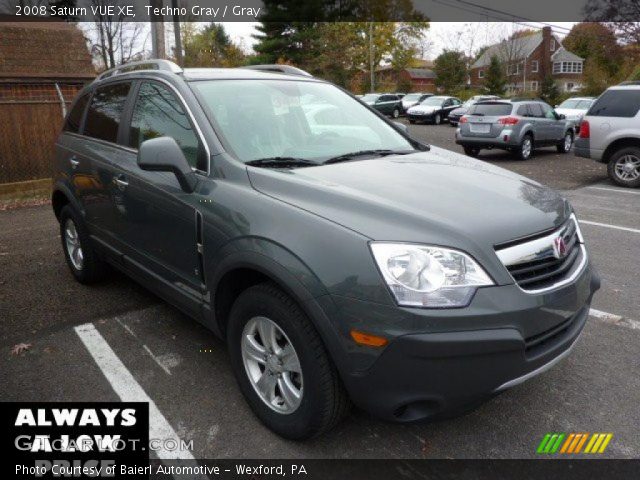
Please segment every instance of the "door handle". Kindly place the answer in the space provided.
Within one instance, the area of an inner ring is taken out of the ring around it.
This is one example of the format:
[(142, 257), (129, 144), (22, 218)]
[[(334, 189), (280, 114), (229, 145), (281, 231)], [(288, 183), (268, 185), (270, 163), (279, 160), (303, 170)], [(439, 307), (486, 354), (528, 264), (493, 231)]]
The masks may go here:
[(80, 161), (74, 156), (73, 155), (70, 159), (70, 162), (72, 169), (78, 168), (77, 167), (80, 163)]
[(124, 190), (129, 184), (124, 178), (125, 177), (114, 177), (114, 180), (113, 180), (116, 185), (120, 190)]

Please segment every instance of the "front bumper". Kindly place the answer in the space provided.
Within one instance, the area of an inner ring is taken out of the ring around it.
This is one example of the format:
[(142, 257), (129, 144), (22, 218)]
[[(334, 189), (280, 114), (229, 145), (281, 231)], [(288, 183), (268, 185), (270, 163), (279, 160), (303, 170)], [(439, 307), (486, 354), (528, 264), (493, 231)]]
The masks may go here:
[(423, 122), (430, 122), (434, 121), (435, 115), (435, 113), (422, 114), (412, 113), (407, 113), (407, 118), (414, 121), (418, 122), (422, 121)]
[[(503, 130), (498, 136), (492, 137), (473, 136), (463, 135), (458, 131), (456, 131), (455, 138), (455, 142), (460, 145), (481, 148), (495, 148), (504, 149), (515, 148), (519, 146), (521, 140), (519, 136), (514, 134), (512, 130)], [(505, 135), (509, 139), (505, 140)]]
[[(479, 289), (469, 308), (444, 311), (395, 308), (396, 314), (391, 314), (392, 307), (368, 305), (353, 305), (354, 300), (335, 299), (344, 321), (351, 327), (380, 334), (386, 333), (365, 325), (363, 307), (369, 310), (371, 316), (393, 315), (386, 328), (387, 338), (393, 337), (387, 347), (375, 357), (357, 357), (368, 353), (356, 346), (351, 346), (355, 363), (364, 368), (350, 372), (340, 371), (354, 404), (378, 416), (393, 421), (409, 421), (446, 416), (467, 410), (498, 393), (545, 371), (565, 356), (575, 344), (586, 322), (592, 297), (601, 284), (599, 278), (588, 263), (580, 276), (571, 284), (554, 291), (538, 295), (527, 294), (514, 285)], [(404, 324), (407, 330), (418, 330), (420, 323), (424, 326), (422, 332), (403, 334), (400, 330)]]

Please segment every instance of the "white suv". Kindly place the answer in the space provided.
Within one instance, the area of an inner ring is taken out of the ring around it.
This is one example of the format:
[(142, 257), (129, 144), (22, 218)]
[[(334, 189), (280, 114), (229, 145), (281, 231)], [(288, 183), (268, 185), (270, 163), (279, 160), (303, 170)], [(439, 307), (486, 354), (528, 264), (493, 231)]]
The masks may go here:
[(619, 185), (629, 187), (640, 187), (640, 82), (624, 82), (620, 85), (607, 89), (595, 102), (581, 121), (579, 136), (575, 144), (575, 154), (581, 157), (590, 158), (608, 164), (608, 173), (610, 178)]

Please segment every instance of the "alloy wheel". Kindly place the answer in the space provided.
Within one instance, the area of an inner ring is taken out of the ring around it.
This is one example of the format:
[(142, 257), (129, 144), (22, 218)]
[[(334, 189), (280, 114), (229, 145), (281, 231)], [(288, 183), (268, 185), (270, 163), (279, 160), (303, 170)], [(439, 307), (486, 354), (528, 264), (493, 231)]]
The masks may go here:
[(74, 268), (79, 271), (82, 270), (84, 258), (82, 248), (76, 227), (73, 221), (70, 218), (66, 220), (64, 232), (65, 238), (65, 244), (68, 255)]
[(569, 152), (571, 149), (573, 141), (573, 138), (571, 134), (569, 133), (568, 132), (565, 136), (564, 145), (565, 152)]
[(629, 154), (621, 157), (616, 161), (615, 170), (616, 175), (623, 181), (627, 182), (636, 180), (640, 178), (640, 159), (637, 155)]
[(252, 317), (244, 326), (241, 342), (241, 353), (246, 373), (254, 389), (262, 401), (273, 410), (282, 414), (291, 414), (299, 407), (303, 397), (303, 379), (300, 361), (296, 351), (288, 337), (278, 325), (267, 317)]
[(529, 137), (525, 137), (522, 144), (522, 150), (521, 148), (522, 153), (522, 157), (525, 159), (529, 158), (531, 154), (532, 146), (531, 140)]

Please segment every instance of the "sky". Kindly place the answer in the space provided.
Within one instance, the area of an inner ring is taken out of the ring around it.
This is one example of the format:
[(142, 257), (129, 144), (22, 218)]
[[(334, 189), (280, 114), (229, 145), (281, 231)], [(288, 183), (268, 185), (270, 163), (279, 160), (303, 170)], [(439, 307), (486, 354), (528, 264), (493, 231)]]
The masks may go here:
[[(524, 25), (516, 25), (506, 22), (479, 22), (475, 23), (467, 22), (432, 22), (426, 36), (424, 59), (434, 59), (446, 48), (455, 48), (465, 51), (470, 50), (474, 51), (483, 46), (493, 44), (505, 37), (505, 32), (509, 34), (518, 29), (528, 28)], [(249, 51), (255, 42), (251, 37), (257, 23), (249, 22), (228, 22), (223, 24), (230, 37)], [(544, 22), (549, 25), (560, 35), (568, 33), (574, 22)], [(540, 27), (544, 25), (539, 22), (532, 22), (530, 25)]]

